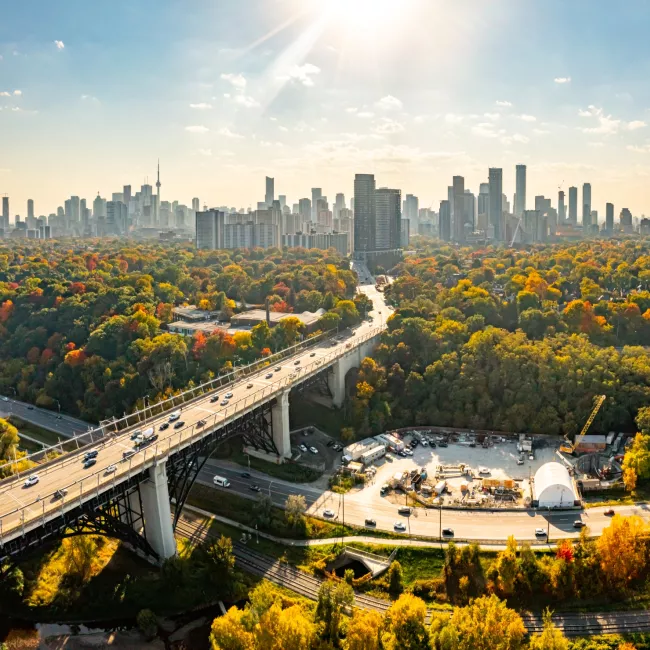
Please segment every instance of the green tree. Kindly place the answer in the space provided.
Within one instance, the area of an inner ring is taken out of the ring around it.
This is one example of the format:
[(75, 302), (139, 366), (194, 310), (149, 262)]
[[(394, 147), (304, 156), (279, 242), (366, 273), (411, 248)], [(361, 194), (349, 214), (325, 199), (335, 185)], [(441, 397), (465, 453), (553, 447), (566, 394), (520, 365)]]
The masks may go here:
[(296, 530), (304, 528), (305, 522), (305, 518), (304, 514), (307, 508), (305, 497), (302, 495), (288, 495), (285, 505), (285, 517), (288, 524)]
[(401, 564), (397, 561), (393, 561), (390, 566), (388, 571), (389, 593), (394, 596), (397, 596), (403, 592), (403, 576)]
[(340, 582), (332, 580), (328, 580), (321, 584), (318, 595), (318, 602), (316, 612), (316, 618), (322, 622), (324, 626), (324, 637), (328, 639), (337, 646), (339, 638), (341, 618), (344, 609), (352, 606), (354, 602), (354, 593), (352, 587), (346, 582)]
[(136, 620), (140, 631), (147, 641), (151, 641), (156, 636), (158, 629), (158, 624), (156, 615), (150, 609), (143, 609), (138, 612)]
[(349, 327), (356, 324), (360, 321), (360, 315), (354, 302), (349, 300), (340, 300), (336, 305), (333, 311), (341, 317), (341, 323), (343, 327)]

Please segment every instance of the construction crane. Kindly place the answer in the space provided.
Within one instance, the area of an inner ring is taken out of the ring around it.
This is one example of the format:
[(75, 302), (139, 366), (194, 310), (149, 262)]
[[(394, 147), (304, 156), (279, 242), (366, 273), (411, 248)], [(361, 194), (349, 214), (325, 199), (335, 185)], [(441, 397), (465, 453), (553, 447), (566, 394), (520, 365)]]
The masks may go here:
[(560, 451), (567, 454), (573, 454), (580, 443), (586, 434), (603, 404), (606, 399), (606, 395), (600, 395), (597, 399), (594, 407), (579, 435), (575, 439), (572, 444), (565, 435), (565, 442), (560, 447)]

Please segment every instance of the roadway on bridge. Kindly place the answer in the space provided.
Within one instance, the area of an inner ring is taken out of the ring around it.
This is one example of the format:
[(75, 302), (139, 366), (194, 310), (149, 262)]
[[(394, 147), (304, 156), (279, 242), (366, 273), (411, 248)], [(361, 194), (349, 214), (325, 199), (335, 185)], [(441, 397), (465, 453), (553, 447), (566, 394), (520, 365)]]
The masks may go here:
[[(83, 501), (113, 482), (117, 484), (153, 457), (164, 455), (172, 446), (191, 439), (198, 439), (202, 430), (210, 428), (269, 399), (269, 394), (274, 390), (288, 389), (306, 373), (320, 371), (320, 363), (325, 364), (370, 336), (390, 313), (384, 303), (382, 295), (371, 285), (362, 288), (376, 305), (373, 320), (365, 321), (333, 346), (330, 340), (320, 342), (220, 389), (217, 393), (213, 391), (177, 408), (181, 411), (180, 421), (185, 424), (178, 430), (173, 423), (161, 431), (159, 426), (167, 422), (172, 409), (139, 425), (87, 448), (99, 450), (97, 465), (84, 470), (80, 456), (63, 457), (60, 462), (41, 470), (34, 468), (40, 479), (36, 485), (24, 487), (25, 476), (18, 477), (0, 488), (0, 540), (12, 538), (31, 522), (36, 526), (51, 513), (75, 500)], [(125, 451), (134, 448), (129, 436), (135, 428), (143, 429), (154, 426), (159, 438), (155, 444), (138, 452), (126, 462), (121, 462)], [(53, 494), (62, 488), (68, 491), (64, 499), (56, 499)], [(222, 405), (221, 401), (227, 393), (233, 393), (227, 405)], [(106, 473), (106, 468), (116, 466), (115, 472)], [(196, 426), (199, 421), (207, 422), (202, 429)], [(211, 401), (215, 394), (219, 395), (219, 402)]]
[[(310, 515), (363, 527), (367, 518), (376, 519), (377, 526), (372, 528), (395, 532), (394, 524), (399, 521), (406, 525), (405, 535), (422, 536), (438, 538), (442, 528), (452, 528), (456, 539), (503, 542), (512, 534), (518, 540), (527, 541), (536, 539), (535, 528), (542, 528), (548, 532), (551, 541), (563, 538), (577, 538), (580, 531), (573, 527), (576, 520), (582, 520), (589, 528), (590, 535), (600, 535), (612, 518), (604, 513), (609, 508), (593, 508), (582, 511), (539, 512), (533, 511), (492, 511), (414, 508), (410, 516), (399, 515), (398, 506), (380, 498), (369, 503), (363, 492), (349, 493), (344, 496), (308, 485), (293, 484), (277, 479), (273, 479), (259, 472), (209, 460), (200, 473), (199, 479), (217, 490), (224, 490), (213, 485), (212, 480), (214, 475), (225, 476), (231, 483), (229, 490), (243, 496), (256, 499), (262, 494), (270, 496), (275, 506), (283, 507), (290, 494), (304, 494)], [(632, 506), (620, 506), (615, 509), (616, 513), (626, 516), (638, 515), (650, 523), (650, 508), (644, 504)], [(334, 513), (334, 517), (325, 517), (323, 513), (327, 509)], [(251, 488), (254, 484), (261, 490), (255, 493)], [(244, 477), (243, 473), (251, 473), (251, 478)], [(538, 541), (547, 541), (542, 536)]]
[(67, 415), (47, 410), (7, 397), (2, 397), (0, 401), (0, 416), (15, 416), (25, 421), (58, 434), (62, 437), (69, 438), (84, 432), (90, 428), (90, 424)]

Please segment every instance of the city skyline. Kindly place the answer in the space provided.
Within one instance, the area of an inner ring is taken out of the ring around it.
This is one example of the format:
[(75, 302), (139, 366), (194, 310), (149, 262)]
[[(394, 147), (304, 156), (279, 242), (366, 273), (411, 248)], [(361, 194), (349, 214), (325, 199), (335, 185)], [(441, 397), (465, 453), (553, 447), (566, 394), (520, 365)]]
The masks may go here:
[[(278, 191), (297, 200), (313, 185), (352, 196), (352, 177), (360, 171), (381, 176), (386, 185), (420, 197), (420, 207), (438, 206), (453, 175), (463, 175), (466, 186), (476, 191), (491, 166), (504, 169), (503, 188), (510, 199), (515, 192), (515, 164), (528, 165), (527, 195), (557, 196), (550, 188), (593, 185), (592, 207), (603, 217), (606, 202), (628, 207), (635, 216), (647, 213), (650, 196), (645, 180), (650, 171), (647, 118), (650, 94), (643, 74), (650, 52), (642, 33), (650, 8), (638, 0), (613, 13), (580, 0), (568, 6), (557, 0), (541, 5), (504, 0), (489, 11), (471, 3), (403, 2), (355, 0), (329, 3), (326, 11), (320, 3), (282, 0), (272, 4), (256, 0), (218, 7), (203, 1), (187, 6), (116, 2), (109, 7), (94, 7), (72, 0), (63, 16), (42, 0), (29, 7), (11, 6), (0, 29), (1, 108), (5, 155), (0, 163), (0, 194), (10, 194), (13, 214), (26, 215), (26, 200), (34, 199), (36, 214), (48, 214), (68, 195), (92, 197), (140, 177), (154, 184), (156, 157), (165, 162), (165, 194), (188, 202), (196, 195), (210, 205), (255, 206), (259, 176), (276, 177)], [(468, 45), (450, 67), (448, 31)], [(615, 26), (627, 33), (624, 42), (606, 37)], [(455, 29), (442, 29), (432, 39), (429, 27), (442, 21)], [(39, 11), (44, 19), (33, 23), (33, 11)], [(237, 29), (214, 30), (220, 23)]]

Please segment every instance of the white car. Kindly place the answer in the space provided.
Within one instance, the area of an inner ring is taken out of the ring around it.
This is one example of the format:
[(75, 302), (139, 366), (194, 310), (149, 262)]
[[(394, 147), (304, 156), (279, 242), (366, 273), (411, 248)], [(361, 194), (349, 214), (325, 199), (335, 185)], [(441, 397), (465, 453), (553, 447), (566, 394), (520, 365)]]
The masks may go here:
[(9, 401), (8, 398), (9, 397), (3, 396), (2, 399), (3, 401), (7, 402)]
[(224, 399), (220, 402), (220, 406), (227, 406), (229, 402), (229, 400), (228, 399)]
[(34, 485), (38, 483), (40, 479), (38, 475), (34, 474), (35, 475), (31, 475), (25, 480), (24, 485), (24, 487), (29, 487)]
[(105, 474), (110, 474), (116, 472), (117, 467), (115, 466), (117, 465), (109, 465), (105, 470)]
[(304, 444), (300, 444), (299, 446), (300, 452), (301, 450), (304, 454), (305, 453), (309, 450), (307, 448)]
[(538, 537), (546, 537), (547, 535), (547, 533), (545, 529), (541, 528), (536, 528), (535, 531), (535, 536)]
[(482, 467), (479, 468), (479, 474), (490, 474), (490, 470), (487, 468), (482, 466)]
[(406, 525), (402, 522), (398, 521), (394, 523), (394, 529), (398, 531), (405, 531), (406, 529)]
[(404, 453), (405, 452), (407, 456), (413, 456), (413, 451), (409, 448), (408, 447), (404, 449)]
[(311, 446), (310, 445), (309, 450), (312, 454), (318, 454), (318, 451), (315, 447)]
[(233, 397), (233, 393), (231, 392), (229, 392), (225, 394), (225, 398), (227, 399), (231, 399)]
[(331, 518), (335, 516), (335, 514), (332, 510), (328, 509), (325, 509), (323, 512), (323, 516), (326, 517)]

